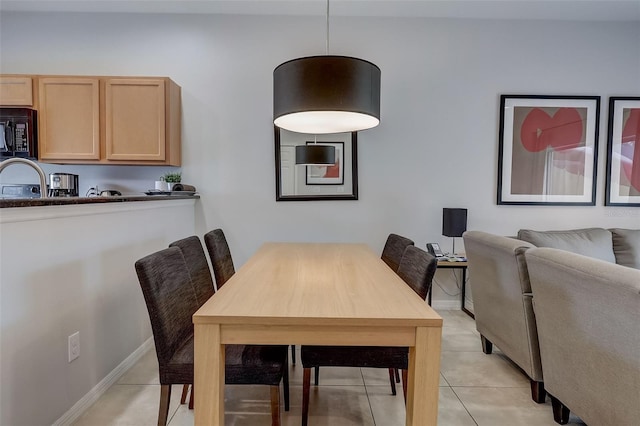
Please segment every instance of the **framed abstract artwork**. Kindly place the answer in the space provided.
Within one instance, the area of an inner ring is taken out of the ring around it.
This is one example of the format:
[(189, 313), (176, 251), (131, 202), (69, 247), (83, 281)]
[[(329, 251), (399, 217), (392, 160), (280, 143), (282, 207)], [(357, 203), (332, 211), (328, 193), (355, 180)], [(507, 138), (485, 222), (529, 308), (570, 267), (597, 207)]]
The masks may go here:
[(600, 96), (549, 96), (527, 95), (501, 95), (500, 103), (499, 145), (497, 203), (519, 205), (578, 205), (591, 206), (595, 205)]
[(610, 206), (640, 207), (640, 97), (611, 97), (609, 100), (608, 149), (605, 205)]
[(306, 185), (344, 185), (344, 142), (324, 142), (306, 141), (306, 145), (318, 144), (335, 147), (335, 165), (320, 165), (306, 166)]

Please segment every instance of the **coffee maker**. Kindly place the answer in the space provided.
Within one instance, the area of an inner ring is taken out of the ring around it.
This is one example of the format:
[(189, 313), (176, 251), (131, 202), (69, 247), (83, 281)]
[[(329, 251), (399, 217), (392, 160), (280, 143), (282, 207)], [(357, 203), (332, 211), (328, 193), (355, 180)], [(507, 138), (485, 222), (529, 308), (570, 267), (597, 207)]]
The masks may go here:
[(49, 197), (71, 197), (78, 196), (79, 187), (78, 180), (78, 175), (66, 173), (53, 173), (49, 175), (49, 189), (48, 193)]

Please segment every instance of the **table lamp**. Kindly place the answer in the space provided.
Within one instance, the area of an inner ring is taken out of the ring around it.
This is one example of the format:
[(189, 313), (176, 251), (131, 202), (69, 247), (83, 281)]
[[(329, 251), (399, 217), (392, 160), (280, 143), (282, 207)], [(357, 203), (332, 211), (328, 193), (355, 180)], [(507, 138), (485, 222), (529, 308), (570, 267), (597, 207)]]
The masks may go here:
[(461, 237), (467, 228), (467, 209), (461, 208), (443, 208), (442, 235), (450, 237), (453, 237), (453, 247), (451, 255), (455, 255), (455, 237)]

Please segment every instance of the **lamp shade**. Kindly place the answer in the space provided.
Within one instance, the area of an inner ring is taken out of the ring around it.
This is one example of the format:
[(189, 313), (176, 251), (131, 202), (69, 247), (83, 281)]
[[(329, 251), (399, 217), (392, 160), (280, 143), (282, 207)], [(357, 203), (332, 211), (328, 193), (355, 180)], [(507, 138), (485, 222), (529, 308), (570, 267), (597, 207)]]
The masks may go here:
[(467, 209), (461, 208), (443, 208), (442, 235), (450, 237), (461, 237), (467, 228)]
[(296, 165), (335, 165), (335, 147), (328, 145), (310, 144), (312, 145), (297, 145), (295, 148)]
[(300, 58), (285, 62), (275, 68), (273, 75), (274, 81), (273, 116), (275, 125), (294, 132), (315, 134), (338, 133), (363, 130), (378, 126), (380, 119), (380, 93), (381, 71), (375, 64), (361, 59), (351, 57), (326, 55)]

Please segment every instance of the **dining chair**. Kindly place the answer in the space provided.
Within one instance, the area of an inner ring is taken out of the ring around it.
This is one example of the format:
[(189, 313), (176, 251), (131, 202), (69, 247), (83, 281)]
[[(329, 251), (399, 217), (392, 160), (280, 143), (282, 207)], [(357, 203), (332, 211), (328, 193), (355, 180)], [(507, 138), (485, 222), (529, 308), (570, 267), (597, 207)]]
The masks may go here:
[(404, 253), (406, 247), (415, 245), (413, 241), (405, 237), (391, 233), (388, 237), (384, 246), (381, 257), (384, 262), (395, 272), (398, 270), (398, 267)]
[(214, 283), (204, 250), (199, 238), (194, 235), (171, 243), (168, 247), (178, 247), (181, 251), (187, 265), (194, 287), (199, 308), (215, 293)]
[[(161, 386), (158, 426), (166, 425), (171, 394), (171, 384), (193, 384), (194, 372), (194, 338), (192, 316), (199, 306), (191, 276), (180, 247), (175, 246), (151, 254), (135, 262), (135, 268), (147, 307), (151, 323), (159, 366), (159, 379)], [(287, 346), (236, 345), (225, 345), (225, 384), (262, 384), (270, 386), (271, 402), (272, 426), (278, 426), (280, 422), (280, 382), (288, 383)], [(288, 409), (288, 392), (285, 386), (285, 410)]]
[[(390, 232), (386, 241), (380, 258), (396, 273), (405, 250), (409, 246), (414, 246), (414, 242), (407, 238)], [(390, 383), (393, 395), (396, 395), (395, 383), (400, 383), (400, 375), (398, 369), (389, 369)], [(319, 367), (315, 368), (314, 380), (316, 387), (319, 383)], [(295, 365), (295, 356), (294, 349), (292, 346), (292, 354), (293, 362)]]
[[(310, 384), (312, 368), (327, 366), (339, 367), (382, 368), (389, 369), (391, 378), (393, 374), (391, 369), (397, 368), (402, 370), (402, 382), (404, 398), (406, 403), (408, 358), (409, 348), (405, 347), (375, 347), (327, 346), (302, 346), (301, 353), (303, 368), (303, 390), (302, 425), (306, 426), (308, 422)], [(410, 245), (405, 250), (398, 267), (398, 275), (424, 300), (430, 288), (437, 264), (436, 258), (417, 247)], [(392, 386), (392, 393), (395, 394), (395, 381), (391, 380)]]
[(235, 274), (235, 270), (233, 261), (229, 247), (226, 238), (222, 229), (215, 229), (205, 234), (204, 237), (205, 244), (212, 264), (216, 286), (218, 290)]
[[(203, 247), (198, 237), (194, 235), (171, 243), (168, 247), (178, 247), (181, 251), (187, 265), (196, 295), (198, 307), (202, 306), (215, 292), (213, 280)], [(187, 395), (189, 394), (190, 385), (184, 384), (180, 404), (185, 404)], [(194, 393), (191, 391), (189, 402), (189, 409), (193, 409), (194, 399)]]
[[(226, 238), (222, 229), (215, 229), (205, 234), (204, 239), (213, 269), (218, 291), (235, 273), (235, 270), (230, 250)], [(295, 345), (291, 345), (292, 364), (296, 365), (296, 354)]]
[[(381, 255), (382, 260), (395, 272), (397, 272), (398, 267), (406, 247), (415, 245), (413, 241), (407, 238), (394, 233), (390, 233), (387, 239)], [(396, 383), (400, 383), (400, 377), (398, 369), (390, 369), (390, 381), (393, 393), (395, 396), (395, 385), (393, 381), (395, 376)], [(318, 385), (319, 375), (319, 369), (316, 367), (315, 374), (315, 384)]]

